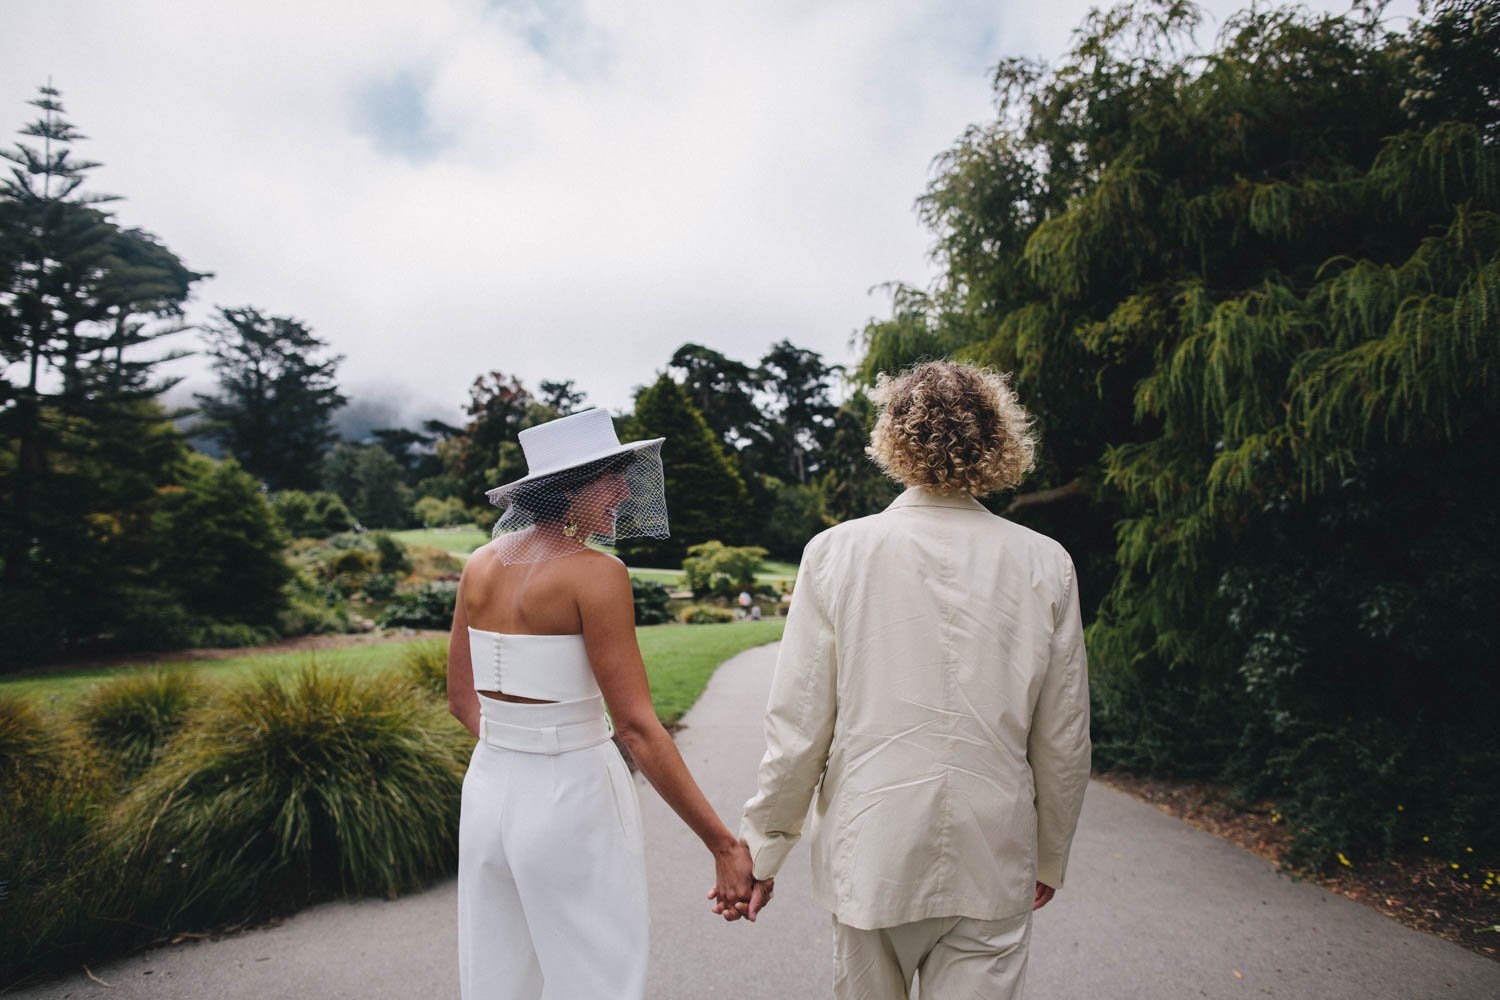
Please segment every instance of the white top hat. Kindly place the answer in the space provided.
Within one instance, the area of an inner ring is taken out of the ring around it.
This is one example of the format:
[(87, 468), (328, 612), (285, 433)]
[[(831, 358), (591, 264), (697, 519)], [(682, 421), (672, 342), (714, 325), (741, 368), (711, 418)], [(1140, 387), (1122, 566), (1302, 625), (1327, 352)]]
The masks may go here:
[(486, 496), (494, 503), (498, 503), (516, 487), (562, 471), (616, 455), (625, 454), (663, 443), (665, 437), (620, 444), (610, 416), (604, 409), (591, 408), (522, 430), (518, 436), (527, 464), (528, 474), (522, 478), (487, 491)]

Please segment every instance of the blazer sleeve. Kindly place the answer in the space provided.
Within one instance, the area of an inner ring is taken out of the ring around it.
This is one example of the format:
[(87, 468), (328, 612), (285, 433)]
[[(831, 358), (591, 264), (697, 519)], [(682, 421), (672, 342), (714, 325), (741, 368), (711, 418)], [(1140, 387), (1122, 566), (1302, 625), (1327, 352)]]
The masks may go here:
[(745, 805), (740, 835), (749, 847), (756, 879), (773, 878), (800, 837), (812, 798), (825, 767), (835, 723), (837, 661), (834, 629), (819, 590), (814, 540), (804, 551), (779, 652), (764, 722), (766, 750), (759, 767), (757, 793)]
[(1037, 880), (1056, 889), (1062, 888), (1065, 870), (1090, 774), (1091, 762), (1090, 716), (1087, 664), (1075, 570), (1071, 558), (1066, 556), (1064, 595), (1055, 619), (1047, 668), (1033, 713), (1028, 738), (1027, 755), (1034, 779), (1037, 826)]

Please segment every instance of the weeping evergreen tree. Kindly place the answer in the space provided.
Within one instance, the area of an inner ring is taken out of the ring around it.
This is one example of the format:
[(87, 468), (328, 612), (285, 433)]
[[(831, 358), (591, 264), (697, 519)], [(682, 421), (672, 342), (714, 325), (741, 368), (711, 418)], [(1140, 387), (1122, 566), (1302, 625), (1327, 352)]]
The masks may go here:
[(1035, 483), (1005, 508), (1074, 546), (1087, 591), (1103, 599), (1089, 630), (1098, 764), (1234, 779), (1248, 795), (1276, 797), (1295, 832), (1294, 862), (1418, 848), (1500, 847), (1499, 737), (1488, 711), (1500, 631), (1492, 605), (1500, 586), (1500, 521), (1494, 511), (1500, 419), (1500, 135), (1500, 15), (1494, 2), (1436, 2), (1402, 35), (1387, 29), (1378, 6), (1358, 5), (1343, 17), (1261, 6), (1230, 17), (1207, 52), (1190, 55), (1201, 12), (1185, 1), (1151, 0), (1091, 13), (1059, 66), (1009, 59), (995, 72), (996, 120), (971, 127), (946, 155), (920, 207), (945, 273), (930, 290), (897, 287), (892, 316), (867, 328), (863, 377), (929, 356), (953, 356), (1014, 372), (1021, 399), (1039, 416), (1045, 449)]

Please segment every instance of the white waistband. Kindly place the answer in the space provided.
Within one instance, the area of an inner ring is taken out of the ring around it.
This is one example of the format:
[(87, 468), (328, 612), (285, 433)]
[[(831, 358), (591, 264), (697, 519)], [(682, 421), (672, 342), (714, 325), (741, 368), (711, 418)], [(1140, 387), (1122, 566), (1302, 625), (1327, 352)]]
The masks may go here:
[(538, 704), (515, 703), (481, 696), (480, 742), (492, 747), (552, 755), (594, 746), (609, 739), (615, 730), (604, 712), (603, 698), (597, 696), (576, 701)]

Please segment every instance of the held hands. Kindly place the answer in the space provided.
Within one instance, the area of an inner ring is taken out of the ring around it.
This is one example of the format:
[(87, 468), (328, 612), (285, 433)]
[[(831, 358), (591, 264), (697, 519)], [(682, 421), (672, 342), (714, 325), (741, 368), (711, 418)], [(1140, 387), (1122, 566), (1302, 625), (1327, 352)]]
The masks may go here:
[(712, 913), (722, 915), (726, 921), (738, 920), (742, 915), (754, 923), (758, 913), (770, 900), (774, 887), (774, 878), (761, 881), (753, 879), (753, 866), (747, 843), (739, 841), (729, 851), (716, 853), (716, 884), (706, 897), (714, 902)]
[[(711, 911), (724, 917), (724, 921), (733, 921), (744, 917), (754, 923), (758, 914), (771, 900), (774, 890), (774, 878), (754, 881), (749, 900), (733, 906), (727, 906), (722, 902), (716, 901)], [(711, 900), (718, 900), (717, 890), (711, 890), (707, 898)]]

